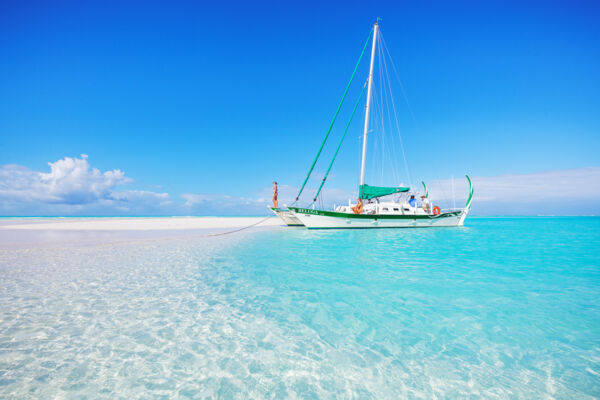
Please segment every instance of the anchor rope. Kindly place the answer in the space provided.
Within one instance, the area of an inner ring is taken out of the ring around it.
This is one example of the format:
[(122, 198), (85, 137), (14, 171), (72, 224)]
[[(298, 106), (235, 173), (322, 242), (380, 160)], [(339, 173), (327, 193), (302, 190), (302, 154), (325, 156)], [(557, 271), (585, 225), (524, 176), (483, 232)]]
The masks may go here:
[(234, 233), (242, 231), (258, 225), (262, 223), (271, 218), (275, 218), (272, 216), (267, 216), (267, 217), (253, 224), (234, 230), (226, 232), (216, 233), (205, 235), (205, 237), (212, 237), (225, 235)]

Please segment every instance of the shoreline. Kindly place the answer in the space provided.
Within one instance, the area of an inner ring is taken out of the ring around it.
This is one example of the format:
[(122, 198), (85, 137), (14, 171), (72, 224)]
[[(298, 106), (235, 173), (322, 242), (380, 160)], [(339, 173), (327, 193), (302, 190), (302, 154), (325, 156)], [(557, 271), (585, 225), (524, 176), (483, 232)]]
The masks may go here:
[(0, 222), (0, 230), (62, 230), (95, 231), (99, 230), (106, 231), (139, 231), (172, 230), (195, 230), (240, 228), (254, 224), (264, 220), (259, 226), (282, 226), (281, 220), (274, 216), (267, 217), (67, 217), (27, 217), (21, 220), (10, 218)]
[(13, 219), (0, 221), (0, 250), (10, 250), (30, 248), (55, 247), (89, 246), (141, 241), (186, 238), (198, 239), (230, 232), (234, 234), (246, 227), (251, 228), (241, 231), (246, 233), (255, 232), (284, 226), (276, 216), (270, 217), (177, 217), (155, 218), (126, 217), (112, 218), (47, 218), (42, 221), (29, 219), (17, 220)]

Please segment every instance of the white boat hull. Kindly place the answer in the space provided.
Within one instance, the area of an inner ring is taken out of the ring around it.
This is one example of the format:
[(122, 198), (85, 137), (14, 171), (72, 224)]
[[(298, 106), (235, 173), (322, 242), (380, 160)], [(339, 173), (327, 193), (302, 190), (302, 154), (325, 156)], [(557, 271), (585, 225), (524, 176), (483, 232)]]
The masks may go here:
[(452, 227), (463, 226), (464, 222), (469, 210), (465, 209), (456, 211), (447, 212), (437, 215), (386, 215), (364, 214), (351, 214), (299, 208), (290, 208), (290, 210), (299, 221), (309, 229), (326, 229), (331, 228), (338, 229), (361, 228), (404, 228), (427, 227)]
[(273, 207), (269, 207), (273, 213), (279, 217), (286, 225), (291, 226), (303, 226), (303, 224), (291, 211)]

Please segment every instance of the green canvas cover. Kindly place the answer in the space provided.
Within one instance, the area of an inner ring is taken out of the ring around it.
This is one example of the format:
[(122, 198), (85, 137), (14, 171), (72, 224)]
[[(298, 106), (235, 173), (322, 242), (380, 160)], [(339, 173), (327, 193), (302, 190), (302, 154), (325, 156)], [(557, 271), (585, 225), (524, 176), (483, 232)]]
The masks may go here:
[(385, 187), (371, 186), (364, 184), (359, 187), (359, 198), (364, 199), (371, 199), (388, 195), (407, 192), (411, 189), (407, 187)]

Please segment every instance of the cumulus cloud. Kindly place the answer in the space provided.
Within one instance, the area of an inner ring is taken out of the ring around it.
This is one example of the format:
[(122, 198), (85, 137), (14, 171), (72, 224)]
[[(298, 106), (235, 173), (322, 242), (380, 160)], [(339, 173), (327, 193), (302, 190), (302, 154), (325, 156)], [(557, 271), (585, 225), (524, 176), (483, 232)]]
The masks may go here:
[(46, 173), (34, 171), (18, 165), (7, 165), (0, 168), (0, 197), (11, 200), (34, 201), (49, 203), (72, 204), (85, 204), (93, 202), (99, 199), (109, 198), (112, 190), (116, 185), (130, 183), (130, 179), (125, 177), (124, 173), (118, 169), (102, 173), (96, 168), (90, 168), (86, 155), (81, 155), (81, 158), (64, 157), (64, 159), (48, 163), (51, 172)]
[(125, 176), (124, 172), (118, 169), (102, 172), (98, 169), (90, 166), (87, 155), (83, 154), (80, 158), (66, 157), (60, 160), (48, 163), (51, 171), (47, 172), (33, 171), (25, 167), (13, 164), (0, 167), (0, 212), (10, 215), (22, 211), (25, 215), (31, 213), (38, 214), (48, 212), (54, 212), (62, 214), (83, 213), (87, 211), (99, 212), (103, 214), (111, 211), (134, 212), (142, 206), (148, 206), (165, 205), (169, 203), (169, 197), (167, 193), (161, 193), (139, 190), (116, 190), (118, 186), (132, 183), (131, 179)]
[[(78, 157), (69, 157), (49, 163), (49, 171), (34, 171), (19, 165), (0, 165), (0, 215), (262, 215), (269, 212), (265, 207), (271, 204), (272, 188), (269, 184), (249, 195), (234, 195), (203, 193), (184, 193), (174, 202), (168, 194), (149, 190), (134, 190), (122, 187), (133, 182), (123, 171), (116, 169), (103, 172), (91, 166), (86, 155)], [(600, 215), (600, 167), (583, 168), (524, 174), (512, 174), (496, 176), (472, 176), (475, 190), (472, 214), (487, 215)], [(466, 178), (458, 178), (453, 181), (449, 179), (428, 182), (431, 200), (442, 207), (452, 207), (455, 201), (458, 207), (463, 206), (468, 190)], [(323, 203), (318, 205), (328, 208), (335, 204), (345, 204), (349, 198), (355, 199), (357, 188), (348, 190), (326, 187), (323, 191)], [(279, 205), (293, 204), (299, 187), (279, 184)], [(306, 187), (299, 205), (304, 206), (311, 201), (317, 187)]]

